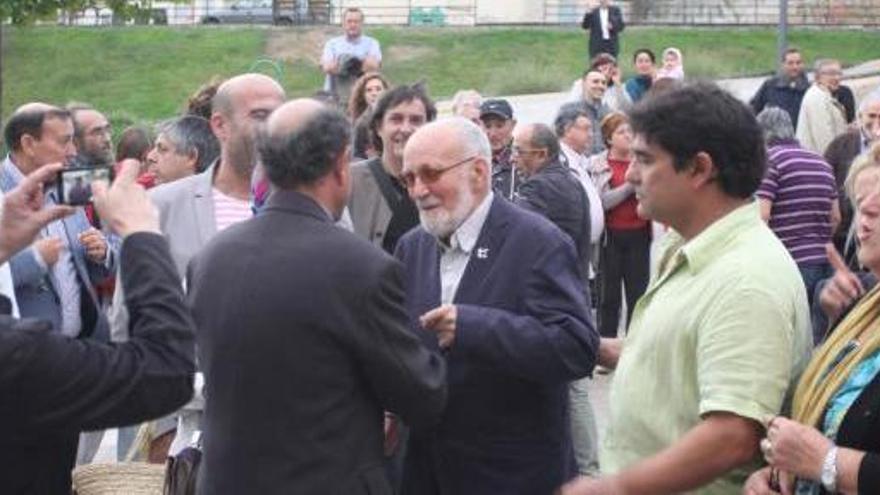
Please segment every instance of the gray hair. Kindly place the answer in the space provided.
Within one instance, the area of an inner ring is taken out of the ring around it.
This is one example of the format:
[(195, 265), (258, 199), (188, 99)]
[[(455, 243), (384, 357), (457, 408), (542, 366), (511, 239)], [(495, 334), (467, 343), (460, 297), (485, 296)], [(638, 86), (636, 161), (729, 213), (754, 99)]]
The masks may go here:
[(199, 173), (205, 170), (220, 154), (220, 145), (210, 126), (209, 121), (202, 117), (190, 115), (163, 121), (157, 127), (157, 135), (162, 134), (169, 142), (176, 154), (196, 157), (195, 172)]
[(460, 137), (462, 142), (469, 153), (486, 159), (491, 165), (492, 155), (491, 146), (485, 132), (479, 127), (471, 121), (462, 117), (449, 117), (446, 121), (453, 125)]
[(873, 91), (866, 96), (860, 103), (859, 108), (859, 113), (866, 111), (868, 106), (876, 103), (880, 101), (880, 87), (879, 87)]
[(561, 138), (570, 127), (576, 122), (578, 118), (583, 117), (590, 118), (582, 103), (578, 102), (570, 102), (561, 106), (554, 121), (554, 129), (557, 137)]
[(767, 107), (756, 116), (757, 121), (764, 133), (766, 144), (771, 145), (777, 141), (794, 139), (795, 133), (790, 115), (783, 109), (776, 107)]
[(821, 72), (825, 68), (830, 65), (836, 65), (840, 66), (842, 64), (838, 60), (829, 58), (820, 58), (815, 61), (814, 66), (814, 70), (817, 74)]
[(476, 90), (470, 89), (457, 91), (453, 97), (451, 109), (454, 115), (457, 115), (457, 113), (463, 106), (472, 105), (479, 109), (482, 102), (482, 96)]

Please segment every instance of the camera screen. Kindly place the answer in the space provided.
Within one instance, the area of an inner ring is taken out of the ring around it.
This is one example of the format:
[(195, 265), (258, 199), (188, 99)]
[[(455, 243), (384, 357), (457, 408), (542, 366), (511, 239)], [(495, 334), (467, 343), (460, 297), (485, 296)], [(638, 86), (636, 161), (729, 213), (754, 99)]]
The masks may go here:
[(83, 168), (65, 169), (60, 172), (58, 185), (59, 189), (60, 202), (72, 205), (85, 205), (90, 203), (92, 198), (91, 184), (95, 181), (106, 181), (109, 186), (112, 179), (111, 169), (108, 167), (97, 167), (93, 168)]

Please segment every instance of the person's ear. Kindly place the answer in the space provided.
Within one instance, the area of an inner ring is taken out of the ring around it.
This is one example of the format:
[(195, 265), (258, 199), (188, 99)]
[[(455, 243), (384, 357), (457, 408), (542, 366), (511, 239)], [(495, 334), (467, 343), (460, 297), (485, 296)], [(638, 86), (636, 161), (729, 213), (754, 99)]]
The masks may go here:
[(718, 173), (717, 168), (711, 156), (707, 153), (701, 151), (692, 157), (688, 169), (685, 171), (690, 175), (694, 189), (698, 189), (716, 180)]
[(219, 112), (213, 112), (209, 121), (211, 129), (214, 134), (220, 142), (224, 142), (229, 138), (228, 120)]
[(33, 155), (33, 150), (38, 140), (33, 136), (29, 134), (23, 134), (20, 140), (20, 148), (25, 155), (29, 156)]

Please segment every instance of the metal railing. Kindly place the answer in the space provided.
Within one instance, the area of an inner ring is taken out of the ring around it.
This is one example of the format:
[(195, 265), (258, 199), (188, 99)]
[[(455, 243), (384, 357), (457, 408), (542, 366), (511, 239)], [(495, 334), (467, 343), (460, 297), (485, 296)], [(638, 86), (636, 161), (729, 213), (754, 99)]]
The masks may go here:
[[(365, 14), (367, 25), (464, 26), (510, 24), (553, 25), (578, 25), (594, 0), (277, 0), (193, 0), (188, 3), (165, 3), (154, 0), (152, 9), (135, 19), (115, 23), (111, 12), (105, 8), (91, 8), (81, 12), (59, 16), (59, 23), (82, 25), (123, 24), (189, 24), (212, 23), (257, 24), (272, 23), (288, 25), (311, 24), (339, 24), (342, 12), (349, 7), (359, 7)], [(621, 0), (615, 3), (622, 8), (627, 25), (709, 25), (776, 26), (779, 21), (780, 0)], [(789, 0), (789, 24), (793, 26), (862, 26), (880, 29), (880, 0)]]

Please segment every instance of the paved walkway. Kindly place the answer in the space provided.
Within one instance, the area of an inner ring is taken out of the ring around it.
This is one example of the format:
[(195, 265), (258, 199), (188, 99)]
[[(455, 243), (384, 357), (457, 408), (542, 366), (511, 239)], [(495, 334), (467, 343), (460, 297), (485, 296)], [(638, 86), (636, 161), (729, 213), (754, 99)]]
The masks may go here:
[[(549, 93), (504, 97), (509, 100), (514, 109), (514, 114), (518, 121), (525, 123), (534, 123), (539, 122), (551, 125), (559, 107), (568, 100), (568, 91), (559, 93)], [(880, 86), (880, 59), (858, 65), (844, 70), (844, 83), (852, 88), (858, 100), (872, 90)], [(758, 77), (727, 79), (717, 81), (719, 85), (726, 89), (743, 101), (747, 101), (756, 93), (766, 76)], [(437, 104), (441, 114), (450, 114), (451, 101), (442, 101)]]

